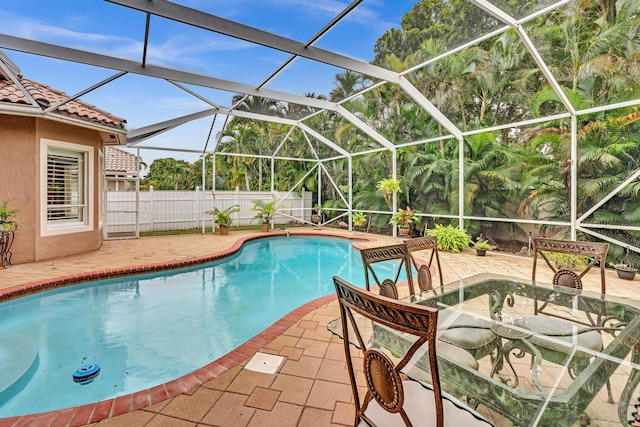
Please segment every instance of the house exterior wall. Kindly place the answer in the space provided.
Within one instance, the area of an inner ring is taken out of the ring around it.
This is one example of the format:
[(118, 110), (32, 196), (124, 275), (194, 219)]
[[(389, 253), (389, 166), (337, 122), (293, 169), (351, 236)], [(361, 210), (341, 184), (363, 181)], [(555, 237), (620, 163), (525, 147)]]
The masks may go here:
[[(99, 249), (102, 244), (102, 225), (100, 221), (100, 211), (101, 199), (99, 183), (101, 178), (99, 159), (101, 144), (98, 132), (64, 123), (40, 118), (5, 115), (0, 115), (0, 157), (5, 158), (0, 164), (0, 202), (7, 200), (9, 209), (20, 209), (15, 219), (19, 224), (12, 250), (13, 254), (12, 259), (13, 264), (32, 262), (84, 253)], [(41, 142), (42, 138), (86, 146), (94, 147), (93, 158), (88, 160), (93, 163), (94, 177), (85, 185), (93, 187), (93, 202), (87, 209), (93, 220), (92, 230), (75, 233), (43, 236), (41, 232), (41, 188), (44, 188), (40, 175)]]

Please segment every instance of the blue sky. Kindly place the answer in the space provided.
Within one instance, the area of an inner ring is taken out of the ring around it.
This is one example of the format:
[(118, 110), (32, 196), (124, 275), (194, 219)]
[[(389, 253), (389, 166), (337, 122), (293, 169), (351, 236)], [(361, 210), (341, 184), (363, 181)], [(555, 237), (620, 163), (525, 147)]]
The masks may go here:
[[(0, 16), (4, 17), (1, 33), (85, 50), (94, 51), (137, 61), (141, 61), (146, 14), (100, 0), (20, 0), (0, 2)], [(148, 63), (210, 75), (215, 77), (257, 86), (291, 55), (156, 17), (152, 17), (147, 58)], [(197, 0), (182, 0), (177, 3), (305, 43), (350, 3), (346, 1), (322, 0), (237, 0), (229, 1)], [(126, 119), (130, 128), (138, 128), (208, 108), (207, 104), (165, 81), (129, 74), (82, 97), (84, 101)], [(414, 1), (365, 0), (356, 9), (314, 45), (365, 61), (372, 60), (374, 43), (387, 29), (399, 27), (402, 16), (413, 7)], [(6, 54), (17, 64), (25, 78), (43, 83), (72, 95), (115, 74), (115, 70), (108, 70), (5, 50)], [(327, 95), (334, 86), (334, 76), (344, 70), (299, 58), (266, 87), (272, 89), (301, 95), (310, 92)], [(212, 118), (206, 118), (163, 134), (142, 145), (202, 149), (209, 133)], [(215, 103), (229, 107), (232, 93), (216, 90), (191, 87)], [(198, 155), (141, 150), (141, 156), (148, 163), (159, 157), (171, 157), (194, 161)], [(223, 118), (218, 118), (214, 133), (222, 126)]]

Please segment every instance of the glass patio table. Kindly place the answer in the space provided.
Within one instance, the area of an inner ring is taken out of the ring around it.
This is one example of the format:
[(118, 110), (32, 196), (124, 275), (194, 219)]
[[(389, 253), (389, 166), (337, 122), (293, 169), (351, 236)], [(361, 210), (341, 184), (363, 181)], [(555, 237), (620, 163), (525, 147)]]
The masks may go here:
[[(438, 353), (438, 367), (443, 390), (482, 412), (484, 407), (489, 413), (497, 414), (498, 425), (540, 426), (611, 425), (628, 425), (639, 393), (636, 388), (640, 379), (640, 301), (557, 287), (548, 284), (489, 274), (482, 274), (440, 287), (434, 292), (425, 292), (403, 299), (408, 302), (436, 308), (441, 311), (438, 335), (452, 328), (462, 328), (462, 334), (473, 334), (475, 329), (489, 329), (496, 335), (494, 349), (489, 353), (480, 353), (477, 369)], [(368, 346), (386, 349), (391, 355), (405, 349), (413, 342), (409, 336), (374, 323)], [(408, 376), (421, 381), (429, 381), (428, 357), (424, 355), (415, 357), (404, 371)], [(340, 322), (338, 318), (327, 326), (333, 332), (341, 336)], [(539, 324), (547, 325), (544, 333), (540, 333)], [(598, 346), (584, 344), (595, 339)]]

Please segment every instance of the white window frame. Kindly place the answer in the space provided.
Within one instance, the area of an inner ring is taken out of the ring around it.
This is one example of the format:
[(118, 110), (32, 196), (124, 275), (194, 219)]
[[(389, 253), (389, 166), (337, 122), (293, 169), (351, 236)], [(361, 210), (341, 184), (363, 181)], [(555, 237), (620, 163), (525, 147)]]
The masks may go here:
[[(93, 231), (94, 226), (93, 222), (94, 210), (94, 185), (95, 181), (94, 168), (94, 147), (41, 138), (40, 163), (40, 176), (41, 188), (40, 195), (41, 207), (40, 212), (41, 236), (48, 236)], [(62, 222), (52, 221), (48, 220), (47, 210), (48, 206), (48, 193), (47, 189), (48, 175), (48, 156), (51, 150), (57, 150), (66, 151), (70, 154), (76, 155), (84, 157), (84, 170), (78, 173), (82, 173), (84, 204), (83, 220)]]

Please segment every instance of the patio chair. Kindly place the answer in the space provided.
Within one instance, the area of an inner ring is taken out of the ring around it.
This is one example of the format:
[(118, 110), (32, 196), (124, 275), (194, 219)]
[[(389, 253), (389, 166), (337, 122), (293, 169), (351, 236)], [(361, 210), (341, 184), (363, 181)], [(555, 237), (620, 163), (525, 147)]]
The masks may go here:
[[(449, 325), (450, 327), (439, 332), (439, 340), (458, 346), (468, 351), (477, 359), (493, 353), (497, 348), (497, 338), (491, 330), (492, 322), (484, 319), (459, 313), (454, 313), (445, 310), (440, 312), (440, 319), (441, 325)], [(431, 267), (435, 261), (441, 289), (444, 282), (438, 251), (436, 236), (426, 236), (417, 238), (405, 240), (410, 253), (413, 266), (418, 272), (418, 285), (421, 291), (435, 291), (432, 284)], [(424, 250), (431, 250), (428, 263), (419, 266), (412, 253)]]
[[(438, 311), (432, 308), (398, 301), (371, 293), (334, 276), (334, 282), (340, 306), (342, 332), (346, 362), (355, 405), (355, 416), (354, 425), (365, 423), (372, 426), (425, 425), (467, 427), (491, 425), (478, 414), (460, 402), (442, 392), (436, 357), (436, 335)], [(390, 354), (381, 348), (368, 348), (364, 338), (362, 316), (373, 323), (416, 339), (411, 345)], [(430, 386), (408, 378), (403, 372), (422, 345), (426, 345), (430, 369)], [(362, 396), (356, 377), (352, 351), (357, 345), (364, 359), (363, 370), (367, 393)]]
[[(599, 262), (601, 288), (601, 293), (605, 295), (606, 291), (605, 270), (606, 258), (609, 247), (609, 243), (601, 243), (581, 241), (573, 241), (549, 239), (538, 237), (532, 238), (533, 248), (533, 258), (532, 281), (536, 281), (536, 274), (538, 257), (541, 257), (554, 273), (553, 283), (561, 286), (582, 287), (582, 278)], [(570, 255), (589, 258), (590, 262), (579, 272), (563, 268), (558, 268), (548, 258), (548, 253), (554, 253)]]
[[(433, 236), (425, 236), (409, 239), (405, 241), (411, 255), (412, 264), (418, 273), (417, 280), (419, 288), (424, 292), (425, 291), (433, 290), (431, 268), (434, 264), (439, 278), (440, 287), (443, 288), (443, 278), (437, 245), (437, 237)], [(418, 266), (416, 259), (413, 255), (414, 252), (422, 251), (426, 250), (430, 251), (428, 263)]]
[[(590, 316), (584, 319), (571, 318), (559, 311), (550, 309), (558, 295), (551, 293), (548, 297), (541, 301), (534, 297), (534, 314), (514, 319), (513, 324), (536, 333), (528, 339), (540, 352), (544, 359), (560, 364), (565, 364), (569, 355), (573, 354), (567, 365), (572, 378), (587, 367), (592, 357), (591, 352), (599, 352), (605, 347), (600, 330), (604, 329), (599, 315), (596, 319)], [(574, 298), (578, 298), (582, 288), (582, 278), (599, 260), (601, 272), (601, 287), (603, 295), (605, 291), (604, 264), (609, 245), (602, 243), (556, 240), (541, 238), (533, 238), (534, 256), (532, 274), (532, 279), (535, 283), (536, 271), (536, 262), (539, 255), (554, 272), (552, 282), (555, 287), (572, 289), (576, 290)], [(589, 257), (592, 261), (580, 272), (556, 267), (548, 258), (547, 253), (558, 253)], [(609, 380), (607, 382), (609, 400), (613, 402)], [(587, 349), (587, 352), (578, 350), (574, 347)]]
[[(361, 249), (362, 262), (364, 267), (365, 281), (366, 288), (369, 292), (372, 285), (377, 285), (385, 295), (398, 297), (397, 285), (403, 270), (409, 289), (411, 295), (415, 294), (414, 286), (411, 268), (411, 258), (406, 244), (403, 243), (379, 247)], [(393, 261), (398, 262), (397, 268), (395, 266), (394, 278), (381, 280), (376, 273), (374, 266), (383, 262), (390, 266)]]
[[(498, 339), (491, 329), (493, 322), (472, 315), (444, 310), (440, 313), (438, 339), (443, 342), (442, 349), (450, 358), (468, 366), (473, 369), (478, 369), (477, 360), (488, 355), (493, 354), (498, 350)], [(414, 251), (425, 249), (433, 249), (432, 254), (439, 266), (439, 261), (433, 245), (437, 245), (437, 240), (431, 236), (408, 240), (404, 243), (374, 248), (363, 249), (361, 252), (365, 274), (366, 289), (370, 290), (373, 281), (379, 288), (379, 294), (397, 300), (399, 295), (397, 288), (399, 279), (403, 268), (408, 281), (410, 296), (415, 294), (411, 267), (415, 262), (411, 256), (410, 245)], [(381, 280), (373, 269), (374, 264), (392, 261), (399, 261), (394, 279), (387, 279)], [(422, 264), (418, 270), (418, 280), (420, 291), (433, 291), (430, 272), (427, 281), (425, 271), (429, 272), (429, 267)], [(459, 349), (466, 350), (461, 353)]]

